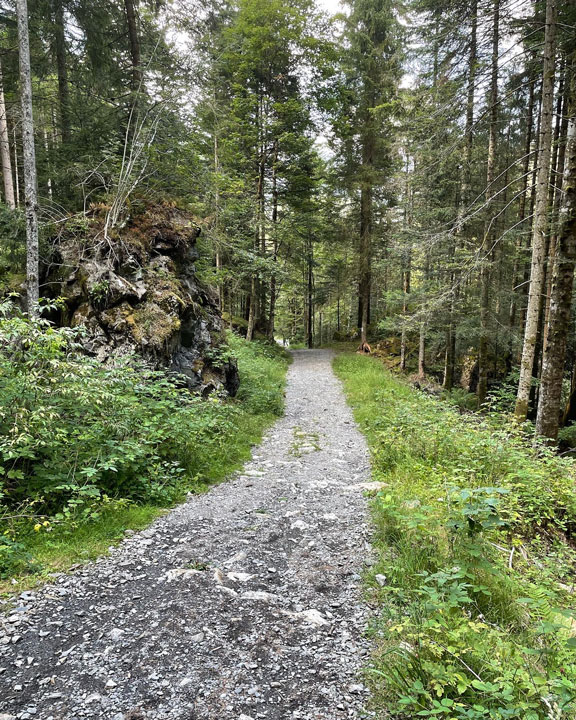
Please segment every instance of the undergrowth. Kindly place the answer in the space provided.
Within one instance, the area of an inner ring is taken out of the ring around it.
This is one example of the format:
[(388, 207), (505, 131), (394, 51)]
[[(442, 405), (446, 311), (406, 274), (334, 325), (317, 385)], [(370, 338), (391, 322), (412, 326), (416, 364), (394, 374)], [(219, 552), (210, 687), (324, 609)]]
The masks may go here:
[(153, 370), (133, 356), (110, 368), (78, 351), (78, 330), (56, 329), (43, 319), (32, 321), (5, 302), (0, 309), (0, 579), (14, 584), (14, 578), (41, 573), (100, 553), (128, 527), (141, 527), (164, 509), (225, 476), (249, 457), (251, 446), (260, 440), (263, 429), (282, 413), (284, 380), (288, 356), (279, 348), (262, 343), (250, 343), (230, 334), (224, 353), (238, 358), (241, 386), (236, 400), (213, 395), (205, 399), (179, 387), (167, 373)]
[(576, 718), (576, 627), (573, 600), (576, 553), (572, 541), (576, 521), (575, 466), (572, 460), (560, 458), (547, 448), (533, 445), (525, 430), (503, 415), (463, 416), (450, 405), (416, 391), (384, 369), (376, 360), (355, 355), (338, 355), (334, 364), (371, 448), (374, 479), (387, 483), (372, 503), (376, 532), (377, 564), (370, 570), (368, 585), (381, 610), (373, 629), (378, 648), (369, 674), (377, 706), (398, 718), (442, 717), (448, 720), (563, 719)]

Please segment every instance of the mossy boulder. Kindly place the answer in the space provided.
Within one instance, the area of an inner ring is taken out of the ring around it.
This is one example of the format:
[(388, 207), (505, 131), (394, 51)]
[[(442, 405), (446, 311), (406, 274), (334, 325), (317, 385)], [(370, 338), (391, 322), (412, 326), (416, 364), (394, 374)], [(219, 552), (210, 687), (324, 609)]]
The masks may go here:
[(221, 388), (234, 395), (238, 386), (238, 374), (235, 362), (223, 362), (220, 366), (208, 358), (219, 356), (214, 351), (223, 341), (222, 322), (215, 291), (198, 281), (194, 263), (197, 258), (196, 241), (200, 231), (191, 214), (168, 203), (156, 203), (134, 214), (121, 230), (105, 233), (105, 209), (95, 208), (80, 226), (75, 219), (64, 225), (51, 243), (52, 251), (49, 265), (45, 269), (43, 282), (50, 296), (62, 298), (63, 306), (57, 321), (63, 325), (84, 326), (87, 332), (84, 342), (86, 350), (104, 362), (112, 361), (115, 357), (137, 352), (153, 365), (166, 367), (182, 375), (189, 387), (205, 392)]

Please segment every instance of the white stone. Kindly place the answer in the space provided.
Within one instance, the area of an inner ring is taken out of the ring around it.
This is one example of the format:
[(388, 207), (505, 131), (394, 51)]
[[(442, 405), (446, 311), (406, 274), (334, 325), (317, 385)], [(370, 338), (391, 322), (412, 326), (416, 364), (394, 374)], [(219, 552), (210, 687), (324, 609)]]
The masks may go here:
[(228, 572), (227, 577), (233, 581), (242, 582), (247, 582), (255, 576), (247, 573), (239, 572)]
[(171, 582), (178, 579), (188, 579), (202, 573), (202, 571), (195, 569), (179, 568), (169, 570), (165, 575), (166, 582)]
[(114, 641), (118, 641), (122, 638), (124, 634), (124, 630), (123, 630), (119, 628), (113, 628), (109, 633), (109, 637)]
[(269, 602), (276, 599), (276, 595), (263, 591), (249, 591), (241, 594), (241, 599), (246, 600), (252, 600)]
[(296, 614), (296, 617), (310, 624), (318, 626), (328, 625), (329, 621), (316, 609), (309, 609)]
[(307, 523), (302, 520), (298, 520), (291, 524), (291, 530), (296, 530), (303, 531), (309, 527)]

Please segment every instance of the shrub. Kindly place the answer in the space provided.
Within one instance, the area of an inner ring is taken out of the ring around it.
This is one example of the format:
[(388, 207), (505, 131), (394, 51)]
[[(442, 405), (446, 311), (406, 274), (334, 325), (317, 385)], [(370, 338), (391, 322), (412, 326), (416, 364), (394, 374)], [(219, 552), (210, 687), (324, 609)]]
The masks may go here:
[[(282, 412), (282, 394), (285, 360), (278, 351), (230, 337), (231, 348), (238, 354), (243, 386), (238, 400), (232, 401), (214, 395), (205, 399), (179, 387), (167, 373), (151, 369), (135, 356), (126, 358), (108, 367), (82, 354), (77, 347), (80, 329), (55, 328), (44, 319), (30, 319), (5, 302), (0, 308), (0, 506), (13, 538), (32, 524), (80, 523), (96, 519), (102, 508), (120, 500), (166, 506), (183, 497), (185, 491), (225, 475), (244, 456), (268, 419)], [(6, 541), (3, 565), (5, 573), (20, 550)], [(14, 530), (14, 521), (22, 519), (25, 523)]]

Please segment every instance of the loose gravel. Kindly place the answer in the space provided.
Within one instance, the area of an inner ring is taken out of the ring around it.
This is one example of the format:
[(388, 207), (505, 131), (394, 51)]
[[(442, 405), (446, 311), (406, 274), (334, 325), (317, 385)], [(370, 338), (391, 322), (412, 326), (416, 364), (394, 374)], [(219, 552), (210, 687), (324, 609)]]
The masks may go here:
[(370, 477), (368, 451), (331, 369), (330, 351), (294, 351), (294, 362), (289, 371), (285, 414), (268, 433), (241, 473), (202, 496), (194, 496), (141, 533), (126, 532), (126, 539), (106, 557), (57, 579), (37, 592), (22, 592), (0, 625), (0, 720), (68, 720), (84, 718), (114, 720), (333, 720), (372, 717), (363, 709), (368, 695), (359, 673), (368, 660), (369, 647), (364, 635), (369, 609), (362, 603), (359, 574), (369, 554), (365, 491)]

